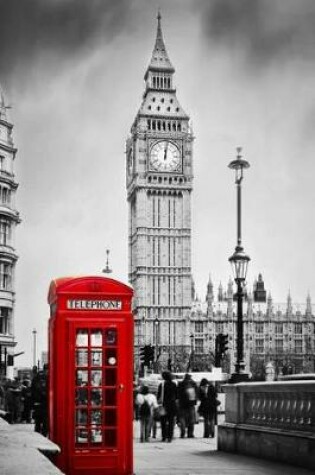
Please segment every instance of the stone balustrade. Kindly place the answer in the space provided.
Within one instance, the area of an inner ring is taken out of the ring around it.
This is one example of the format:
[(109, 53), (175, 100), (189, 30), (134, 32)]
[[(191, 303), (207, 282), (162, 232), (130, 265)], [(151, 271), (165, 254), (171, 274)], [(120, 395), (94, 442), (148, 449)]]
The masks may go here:
[(226, 416), (225, 423), (219, 426), (219, 432), (218, 449), (223, 450), (249, 454), (274, 459), (288, 461), (306, 467), (315, 467), (315, 380), (311, 381), (285, 381), (273, 382), (229, 384), (224, 387), (226, 394)]

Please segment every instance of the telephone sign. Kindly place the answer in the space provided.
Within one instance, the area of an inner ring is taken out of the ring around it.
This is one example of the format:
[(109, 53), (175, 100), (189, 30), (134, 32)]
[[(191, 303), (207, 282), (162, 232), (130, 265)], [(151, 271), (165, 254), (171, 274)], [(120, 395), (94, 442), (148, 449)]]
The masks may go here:
[(115, 280), (102, 277), (60, 278), (53, 281), (50, 286), (48, 301), (51, 307), (51, 317), (49, 322), (49, 416), (50, 438), (60, 446), (61, 454), (57, 455), (55, 463), (66, 475), (131, 475), (133, 471), (133, 456), (132, 452), (133, 436), (132, 420), (133, 416), (133, 317), (131, 311), (131, 303), (133, 289)]

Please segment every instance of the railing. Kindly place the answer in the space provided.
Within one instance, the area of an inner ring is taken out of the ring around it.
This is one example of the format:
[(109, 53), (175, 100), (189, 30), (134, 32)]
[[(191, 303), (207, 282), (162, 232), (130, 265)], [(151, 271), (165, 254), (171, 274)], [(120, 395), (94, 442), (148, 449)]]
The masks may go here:
[(241, 384), (232, 386), (228, 384), (226, 387), (227, 397), (226, 422), (259, 426), (282, 429), (282, 430), (315, 432), (315, 381), (280, 381), (282, 382)]

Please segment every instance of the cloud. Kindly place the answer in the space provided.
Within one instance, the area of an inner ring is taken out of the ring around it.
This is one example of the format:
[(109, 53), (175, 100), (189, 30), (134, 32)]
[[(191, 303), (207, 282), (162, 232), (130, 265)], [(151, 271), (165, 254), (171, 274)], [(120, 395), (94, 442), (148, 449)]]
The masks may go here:
[(0, 16), (1, 20), (0, 37), (0, 80), (8, 80), (17, 70), (26, 72), (32, 68), (38, 56), (44, 53), (53, 52), (59, 55), (60, 59), (73, 55), (90, 46), (101, 36), (108, 41), (112, 40), (126, 25), (131, 2), (127, 0), (45, 0), (0, 0)]
[(271, 61), (292, 59), (313, 60), (315, 56), (315, 2), (311, 0), (252, 0), (214, 0), (210, 2), (204, 0), (200, 0), (199, 4), (202, 15), (203, 29), (205, 36), (211, 41), (215, 41), (230, 48), (231, 52), (237, 53), (241, 50), (249, 65), (256, 66), (267, 66)]

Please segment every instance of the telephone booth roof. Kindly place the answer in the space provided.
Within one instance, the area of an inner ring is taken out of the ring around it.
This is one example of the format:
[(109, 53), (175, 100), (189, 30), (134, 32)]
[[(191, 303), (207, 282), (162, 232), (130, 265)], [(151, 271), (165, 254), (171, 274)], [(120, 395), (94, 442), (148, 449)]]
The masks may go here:
[(100, 293), (104, 292), (108, 294), (117, 295), (122, 295), (133, 296), (133, 289), (129, 286), (114, 279), (100, 276), (81, 276), (79, 277), (63, 277), (52, 280), (49, 288), (48, 297), (48, 303), (51, 304), (56, 301), (57, 296), (61, 294), (76, 293)]

